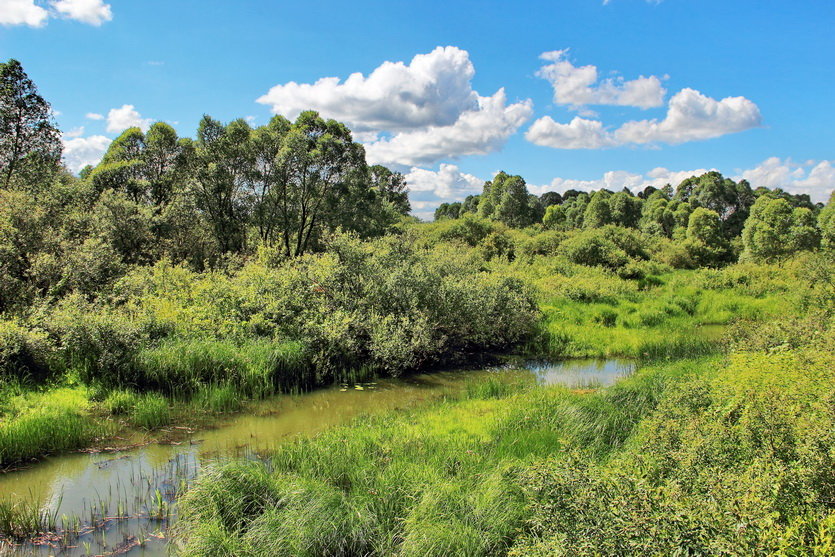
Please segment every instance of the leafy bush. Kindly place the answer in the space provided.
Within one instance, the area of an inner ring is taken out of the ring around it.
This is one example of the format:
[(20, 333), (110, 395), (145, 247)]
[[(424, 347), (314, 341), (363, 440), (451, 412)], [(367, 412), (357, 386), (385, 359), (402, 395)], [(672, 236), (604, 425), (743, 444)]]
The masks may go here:
[(0, 319), (0, 376), (11, 378), (43, 377), (48, 371), (50, 355), (53, 349), (45, 332), (38, 329), (29, 329), (16, 321)]

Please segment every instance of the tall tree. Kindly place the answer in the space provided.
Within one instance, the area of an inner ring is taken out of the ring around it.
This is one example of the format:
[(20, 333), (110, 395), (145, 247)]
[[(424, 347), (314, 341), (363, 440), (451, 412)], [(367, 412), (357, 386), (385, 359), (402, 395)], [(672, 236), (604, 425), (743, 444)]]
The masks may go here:
[(287, 167), (287, 181), (281, 189), (282, 195), (283, 244), (286, 256), (299, 256), (308, 250), (316, 232), (321, 230), (324, 210), (338, 187), (358, 174), (366, 175), (366, 167), (364, 149), (360, 144), (353, 142), (350, 130), (342, 124), (333, 120), (324, 120), (314, 110), (301, 113), (288, 132), (278, 157), (281, 163)]
[(50, 105), (39, 95), (36, 87), (17, 60), (11, 59), (6, 63), (0, 65), (0, 177), (4, 188), (8, 188), (17, 176), (27, 189), (36, 190), (43, 187), (43, 183), (59, 168), (62, 149), (59, 132), (52, 119)]
[(246, 188), (252, 167), (250, 141), (251, 128), (243, 119), (235, 120), (226, 126), (206, 115), (199, 123), (194, 160), (193, 176), (198, 204), (211, 224), (214, 235), (221, 252), (241, 252), (246, 244), (246, 228), (248, 197)]
[(502, 171), (497, 174), (491, 181), (485, 182), (478, 207), (479, 216), (497, 220), (511, 227), (521, 228), (533, 224), (537, 219), (537, 214), (541, 220), (544, 211), (536, 196), (531, 197), (527, 189), (524, 179), (518, 175), (511, 176)]
[(396, 212), (402, 215), (406, 215), (411, 211), (411, 207), (408, 197), (408, 191), (405, 178), (400, 172), (394, 172), (387, 168), (381, 165), (374, 165), (369, 167), (370, 187), (375, 190), (383, 201), (390, 203), (394, 208)]

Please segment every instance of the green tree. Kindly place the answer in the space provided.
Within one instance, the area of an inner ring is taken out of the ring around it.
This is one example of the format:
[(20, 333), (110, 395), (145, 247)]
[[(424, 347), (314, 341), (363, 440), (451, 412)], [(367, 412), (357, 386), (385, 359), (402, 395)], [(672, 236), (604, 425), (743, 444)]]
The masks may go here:
[(549, 191), (544, 193), (540, 196), (540, 200), (542, 204), (545, 208), (549, 207), (553, 205), (558, 205), (562, 204), (563, 200), (562, 196), (557, 192)]
[(738, 183), (723, 177), (721, 173), (712, 171), (697, 177), (690, 177), (681, 182), (676, 190), (674, 200), (687, 202), (693, 207), (703, 207), (714, 211), (719, 215), (725, 237), (732, 238), (740, 234), (755, 198), (754, 193), (747, 181), (742, 180)]
[(468, 195), (462, 204), (461, 209), (461, 214), (467, 213), (478, 214), (478, 208), (481, 196), (479, 195)]
[(252, 166), (252, 157), (249, 142), (252, 130), (244, 120), (236, 120), (225, 126), (207, 115), (202, 118), (198, 128), (193, 173), (196, 197), (200, 208), (206, 215), (221, 253), (242, 251), (246, 243), (247, 197), (246, 185)]
[(602, 189), (593, 193), (587, 206), (584, 213), (583, 224), (583, 228), (599, 228), (608, 224), (612, 224), (613, 220), (609, 203), (610, 195)]
[(59, 168), (62, 149), (60, 134), (52, 119), (50, 105), (39, 95), (36, 87), (17, 60), (11, 59), (0, 66), (0, 177), (4, 188), (9, 188), (13, 182), (18, 182), (24, 187), (33, 191), (42, 190), (45, 184)]
[(287, 167), (287, 183), (281, 187), (282, 224), (283, 242), (286, 256), (298, 256), (306, 252), (311, 245), (311, 241), (326, 223), (322, 222), (323, 210), (340, 185), (354, 177), (368, 175), (363, 146), (352, 141), (351, 132), (342, 124), (333, 120), (323, 120), (314, 110), (301, 113), (288, 132), (279, 155), (280, 162)]
[(524, 179), (516, 174), (512, 176), (502, 171), (497, 174), (491, 181), (485, 182), (483, 191), (478, 207), (479, 216), (499, 221), (511, 227), (520, 228), (533, 224), (536, 220), (539, 209), (535, 201), (531, 200)]
[(167, 123), (157, 122), (150, 127), (147, 133), (143, 133), (139, 127), (126, 128), (109, 146), (99, 165), (89, 172), (89, 177), (99, 192), (110, 190), (123, 192), (135, 202), (153, 205), (158, 213), (176, 194), (177, 187), (187, 179), (192, 147), (191, 140), (178, 138), (176, 131)]
[(391, 204), (396, 212), (401, 215), (406, 215), (411, 211), (411, 207), (408, 197), (408, 190), (405, 178), (400, 172), (394, 172), (387, 168), (381, 165), (374, 165), (369, 167), (370, 187), (375, 190), (383, 201)]
[(835, 249), (835, 191), (830, 196), (828, 202), (821, 211), (818, 218), (818, 223), (821, 235), (821, 244), (824, 249)]
[(791, 253), (794, 248), (792, 239), (793, 209), (788, 201), (768, 195), (762, 195), (754, 204), (742, 234), (744, 250), (747, 255), (757, 260), (772, 261), (779, 259)]
[(556, 230), (564, 228), (567, 220), (565, 210), (561, 205), (549, 205), (546, 209), (542, 222), (545, 227), (552, 230)]
[(628, 228), (638, 228), (642, 212), (643, 203), (641, 199), (634, 196), (628, 191), (622, 191), (616, 193), (610, 197), (609, 202), (612, 222), (617, 225)]
[(819, 247), (821, 238), (821, 234), (817, 224), (817, 220), (813, 211), (806, 207), (801, 206), (793, 208), (792, 215), (792, 225), (790, 231), (790, 239), (792, 251), (808, 251), (813, 250)]
[(434, 213), (434, 220), (436, 221), (450, 219), (455, 219), (459, 218), (462, 205), (458, 201), (453, 203), (441, 203)]
[(702, 266), (714, 266), (726, 261), (730, 254), (730, 247), (723, 237), (721, 219), (715, 211), (700, 206), (690, 214), (686, 233), (685, 248), (696, 263)]

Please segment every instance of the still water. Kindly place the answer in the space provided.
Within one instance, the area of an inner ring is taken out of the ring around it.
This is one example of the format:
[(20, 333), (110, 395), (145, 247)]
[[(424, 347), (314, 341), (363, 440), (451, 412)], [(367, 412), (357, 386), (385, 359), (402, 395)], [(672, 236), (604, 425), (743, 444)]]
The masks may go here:
[(300, 395), (282, 395), (251, 405), (246, 413), (236, 414), (213, 429), (195, 432), (176, 444), (154, 444), (114, 454), (94, 454), (78, 453), (49, 457), (27, 469), (0, 475), (0, 498), (22, 499), (36, 504), (55, 518), (61, 533), (17, 546), (0, 546), (0, 555), (168, 555), (169, 549), (168, 529), (176, 518), (175, 498), (207, 463), (232, 456), (258, 458), (272, 447), (301, 435), (312, 435), (324, 429), (348, 422), (359, 415), (419, 406), (462, 391), (468, 383), (492, 377), (514, 381), (522, 380), (547, 385), (558, 384), (583, 388), (609, 385), (634, 371), (635, 363), (619, 360), (571, 360), (559, 362), (519, 361), (504, 366), (482, 370), (439, 372), (323, 389)]

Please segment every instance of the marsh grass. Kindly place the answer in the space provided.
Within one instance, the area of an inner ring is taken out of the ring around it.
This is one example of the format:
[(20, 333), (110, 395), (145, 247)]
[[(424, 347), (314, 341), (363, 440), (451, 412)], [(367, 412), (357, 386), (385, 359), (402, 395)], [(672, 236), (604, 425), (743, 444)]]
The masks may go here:
[(670, 379), (692, 372), (692, 363), (671, 369), (664, 366), (646, 368), (613, 387), (584, 394), (562, 387), (529, 388), (521, 383), (504, 383), (493, 377), (468, 385), (463, 394), (404, 415), (392, 414), (361, 418), (351, 426), (327, 430), (316, 437), (277, 447), (266, 463), (239, 461), (213, 467), (180, 502), (181, 520), (177, 527), (187, 555), (199, 555), (213, 547), (222, 547), (233, 553), (259, 555), (386, 554), (419, 555), (481, 555), (505, 553), (525, 526), (530, 502), (518, 478), (531, 459), (552, 457), (572, 447), (600, 460), (623, 445), (642, 417), (653, 411)]
[(138, 395), (131, 391), (119, 389), (110, 392), (103, 402), (105, 409), (111, 414), (115, 416), (127, 415), (132, 413), (139, 399)]
[(56, 531), (57, 526), (57, 512), (51, 512), (47, 509), (39, 506), (36, 498), (22, 499), (2, 497), (0, 501), (0, 538), (18, 541), (27, 538), (35, 533)]
[(225, 385), (212, 385), (201, 387), (192, 400), (193, 404), (202, 409), (210, 412), (219, 413), (225, 413), (238, 411), (243, 407), (244, 403), (239, 392), (232, 386), (227, 384)]
[(136, 364), (147, 382), (158, 387), (175, 396), (186, 396), (199, 390), (202, 386), (223, 383), (231, 385), (241, 394), (255, 398), (261, 398), (279, 392), (288, 392), (311, 386), (309, 366), (302, 344), (293, 342), (277, 343), (261, 340), (256, 340), (240, 343), (214, 339), (208, 340), (170, 339), (154, 347), (141, 350), (136, 357)]
[(86, 390), (82, 388), (60, 388), (45, 392), (33, 392), (20, 395), (12, 401), (13, 408), (7, 412), (0, 423), (0, 465), (5, 466), (51, 453), (75, 449), (86, 446), (96, 437), (105, 433), (105, 428), (86, 413), (88, 403)]
[(130, 415), (131, 421), (138, 427), (150, 430), (158, 429), (167, 425), (171, 422), (171, 414), (169, 402), (165, 397), (157, 393), (148, 393), (138, 398)]

